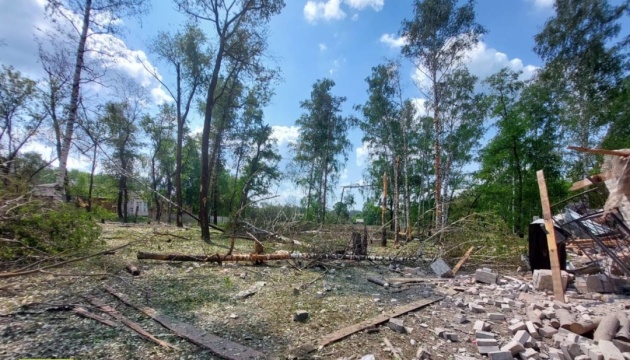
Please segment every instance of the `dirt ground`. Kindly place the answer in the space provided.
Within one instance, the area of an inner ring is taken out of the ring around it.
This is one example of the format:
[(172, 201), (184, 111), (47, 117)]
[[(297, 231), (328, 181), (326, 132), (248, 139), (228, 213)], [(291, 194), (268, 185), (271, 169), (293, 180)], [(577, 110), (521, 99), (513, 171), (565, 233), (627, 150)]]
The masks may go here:
[[(136, 239), (145, 240), (111, 254), (92, 258), (33, 275), (18, 277), (0, 281), (0, 359), (38, 358), (109, 359), (212, 359), (216, 357), (206, 350), (178, 337), (140, 312), (125, 305), (101, 289), (105, 283), (127, 295), (136, 303), (149, 306), (175, 319), (191, 324), (208, 332), (258, 350), (270, 358), (359, 358), (372, 353), (376, 359), (392, 358), (383, 343), (385, 337), (399, 349), (402, 358), (413, 358), (419, 345), (425, 346), (435, 357), (449, 359), (455, 354), (476, 351), (468, 330), (461, 325), (446, 324), (460, 334), (460, 342), (453, 343), (437, 339), (432, 330), (438, 326), (445, 327), (444, 318), (453, 318), (453, 311), (436, 304), (400, 317), (412, 331), (409, 335), (397, 333), (384, 326), (374, 333), (361, 332), (314, 352), (308, 352), (320, 339), (338, 329), (354, 324), (415, 300), (440, 294), (437, 284), (386, 288), (367, 282), (366, 276), (403, 277), (406, 267), (374, 262), (330, 261), (315, 263), (308, 261), (277, 261), (258, 266), (245, 263), (227, 263), (219, 264), (136, 260), (137, 251), (192, 254), (225, 254), (229, 239), (217, 233), (213, 234), (213, 246), (199, 240), (199, 229), (181, 229), (164, 225), (136, 225), (104, 224), (102, 238), (104, 243), (93, 251), (119, 246)], [(86, 295), (95, 296), (147, 330), (156, 337), (178, 347), (178, 351), (168, 350), (144, 339), (120, 324), (115, 328), (75, 315), (67, 305), (79, 304), (93, 311), (85, 299)], [(265, 252), (343, 249), (352, 227), (340, 227), (322, 231), (303, 232), (299, 237), (309, 248), (265, 241)], [(370, 255), (414, 255), (420, 245), (416, 240), (400, 248), (371, 246)], [(426, 262), (405, 265), (414, 269), (414, 276), (433, 276)], [(236, 294), (253, 286), (258, 282), (265, 282), (259, 293), (244, 299), (237, 299)], [(251, 253), (253, 241), (237, 240), (235, 253)], [(296, 310), (307, 310), (310, 318), (305, 322), (292, 321)], [(124, 270), (131, 261), (143, 272), (134, 278)]]

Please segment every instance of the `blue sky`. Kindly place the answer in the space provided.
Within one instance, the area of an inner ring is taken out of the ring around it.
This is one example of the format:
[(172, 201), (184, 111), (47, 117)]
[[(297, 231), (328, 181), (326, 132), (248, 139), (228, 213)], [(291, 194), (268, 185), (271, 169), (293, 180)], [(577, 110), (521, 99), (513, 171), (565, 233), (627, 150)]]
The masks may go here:
[[(282, 80), (275, 89), (276, 94), (271, 104), (265, 111), (265, 120), (274, 127), (285, 157), (288, 141), (293, 140), (298, 133), (294, 123), (301, 113), (299, 102), (309, 97), (312, 84), (318, 79), (330, 76), (336, 83), (334, 94), (348, 98), (343, 107), (346, 114), (353, 114), (352, 105), (361, 104), (366, 100), (366, 78), (373, 67), (386, 60), (398, 57), (401, 43), (398, 33), (402, 19), (412, 17), (412, 0), (285, 0), (287, 4), (282, 13), (271, 20), (270, 27), (269, 48), (282, 72)], [(482, 42), (469, 53), (468, 66), (472, 73), (483, 79), (505, 66), (524, 71), (529, 77), (542, 62), (532, 50), (534, 43), (533, 37), (553, 13), (552, 0), (479, 0), (476, 7), (477, 19), (488, 31)], [(165, 93), (153, 79), (145, 73), (139, 61), (153, 64), (168, 83), (172, 76), (164, 65), (153, 61), (155, 57), (148, 53), (146, 44), (160, 30), (175, 29), (186, 20), (168, 0), (153, 1), (152, 11), (140, 20), (125, 19), (126, 30), (117, 38), (108, 38), (102, 40), (121, 49), (121, 55), (115, 70), (125, 72), (152, 92), (154, 101), (164, 101)], [(40, 74), (34, 35), (41, 29), (49, 26), (43, 15), (43, 0), (0, 0), (0, 38), (7, 44), (0, 48), (0, 63), (13, 65), (33, 78)], [(359, 130), (353, 130), (349, 136), (354, 146), (345, 171), (341, 176), (341, 184), (355, 183), (360, 180), (367, 161)], [(405, 84), (405, 92), (408, 97), (421, 96), (411, 80), (414, 72), (408, 61), (403, 59), (402, 73)], [(295, 202), (301, 193), (286, 182), (278, 186), (284, 200)], [(30, 147), (43, 152), (50, 151), (46, 144), (35, 143)], [(200, 127), (200, 117), (196, 116), (192, 121), (191, 128)], [(81, 159), (76, 159), (75, 166), (80, 167)], [(202, 24), (202, 28), (209, 29), (209, 24)]]

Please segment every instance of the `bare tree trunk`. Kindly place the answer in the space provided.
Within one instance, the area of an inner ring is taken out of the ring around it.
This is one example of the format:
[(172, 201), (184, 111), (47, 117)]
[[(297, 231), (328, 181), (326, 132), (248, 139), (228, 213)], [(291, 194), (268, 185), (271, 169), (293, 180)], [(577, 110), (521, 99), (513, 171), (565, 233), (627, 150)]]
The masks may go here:
[(400, 229), (399, 218), (399, 172), (400, 158), (397, 156), (394, 162), (394, 173), (393, 177), (394, 179), (393, 204), (392, 208), (393, 210), (393, 214), (392, 218), (394, 229), (393, 228), (394, 234), (394, 240), (395, 246), (399, 246), (399, 233)]
[(210, 182), (210, 175), (209, 146), (210, 130), (212, 119), (212, 114), (214, 107), (214, 95), (218, 82), (219, 74), (224, 54), (224, 38), (225, 34), (219, 34), (221, 38), (219, 42), (219, 46), (214, 67), (211, 78), (206, 99), (206, 106), (204, 120), (204, 126), (202, 132), (201, 150), (202, 154), (201, 158), (200, 191), (200, 204), (199, 215), (201, 231), (201, 236), (203, 241), (210, 243), (210, 237), (208, 203), (208, 193)]
[(92, 197), (94, 181), (94, 176), (96, 165), (96, 161), (97, 151), (98, 147), (97, 144), (94, 144), (94, 148), (92, 161), (90, 175), (88, 193), (87, 203), (88, 203), (87, 207), (87, 211), (90, 212), (92, 211)]
[(439, 102), (440, 98), (437, 80), (437, 72), (434, 68), (432, 75), (433, 75), (434, 103), (433, 125), (434, 129), (434, 152), (435, 150), (434, 159), (435, 183), (435, 189), (434, 193), (435, 201), (435, 227), (436, 231), (441, 229), (443, 222), (441, 204), (442, 206), (441, 193), (441, 183), (442, 179), (441, 175), (441, 155), (440, 138), (441, 130), (439, 112)]
[[(176, 211), (176, 227), (183, 227), (183, 213), (182, 208), (183, 204), (182, 185), (181, 173), (182, 171), (182, 152), (183, 144), (184, 122), (185, 119), (182, 118), (181, 103), (181, 68), (179, 64), (177, 64), (176, 69), (177, 93), (176, 105), (177, 121), (177, 133), (176, 156), (175, 181), (176, 203), (177, 204)], [(169, 224), (171, 214), (169, 209)]]
[(83, 16), (83, 22), (78, 47), (74, 72), (73, 76), (70, 102), (68, 110), (68, 118), (66, 124), (59, 162), (59, 167), (56, 181), (57, 187), (65, 193), (68, 191), (65, 187), (65, 183), (64, 178), (67, 178), (67, 162), (71, 145), (74, 129), (74, 125), (76, 121), (77, 117), (79, 102), (79, 94), (81, 82), (81, 75), (84, 65), (85, 45), (87, 40), (92, 6), (92, 0), (85, 0), (85, 8)]

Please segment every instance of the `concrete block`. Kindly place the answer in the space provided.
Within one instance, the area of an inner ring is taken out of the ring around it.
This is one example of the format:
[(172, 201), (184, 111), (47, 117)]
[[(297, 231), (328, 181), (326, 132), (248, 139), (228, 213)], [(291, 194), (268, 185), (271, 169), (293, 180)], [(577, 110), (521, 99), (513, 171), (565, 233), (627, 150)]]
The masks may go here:
[(392, 330), (399, 333), (407, 333), (407, 331), (404, 325), (404, 321), (401, 319), (395, 318), (391, 318), (388, 323), (388, 327)]
[(501, 304), (501, 311), (504, 312), (511, 312), (511, 308), (509, 304)]
[(454, 320), (456, 323), (461, 324), (462, 324), (468, 321), (466, 316), (462, 314), (457, 314), (459, 315), (455, 315)]
[(293, 321), (298, 321), (303, 322), (307, 320), (309, 316), (309, 312), (303, 310), (299, 310), (295, 312), (293, 316)]
[(531, 337), (527, 331), (525, 330), (520, 330), (516, 332), (512, 340), (516, 341), (522, 344), (523, 345), (528, 342), (531, 342)]
[(513, 355), (511, 356), (515, 356), (520, 352), (525, 350), (524, 346), (520, 342), (512, 340), (503, 346), (501, 347), (501, 351), (508, 351)]
[(511, 352), (507, 351), (496, 351), (488, 353), (488, 356), (490, 360), (513, 360), (513, 356)]
[(434, 273), (438, 276), (442, 278), (452, 278), (453, 274), (451, 268), (441, 257), (434, 262), (430, 265), (431, 268)]
[(590, 360), (590, 358), (586, 355), (581, 355), (577, 356), (574, 360)]
[(546, 338), (550, 338), (559, 331), (554, 328), (549, 326), (545, 326), (542, 328), (538, 329), (539, 334), (544, 337)]
[(526, 330), (527, 328), (524, 322), (520, 321), (519, 322), (509, 326), (508, 328), (511, 334), (515, 334), (517, 331), (522, 330)]
[(482, 306), (477, 304), (469, 303), (469, 309), (474, 313), (481, 313), (485, 312), (485, 308)]
[(614, 292), (614, 282), (610, 278), (603, 274), (598, 274), (594, 275), (588, 275), (581, 277), (576, 278), (575, 282), (575, 286), (578, 293), (582, 294), (589, 293), (610, 293)]
[(479, 338), (477, 339), (476, 340), (477, 346), (498, 346), (498, 341), (495, 339), (485, 339)]
[[(625, 360), (630, 360), (630, 352), (625, 352), (621, 354), (624, 356)], [(587, 358), (586, 360), (588, 360)]]
[(485, 322), (481, 320), (476, 320), (473, 326), (473, 330), (476, 331), (487, 331), (491, 330), (491, 328), (490, 324)]
[(478, 346), (478, 352), (483, 355), (486, 355), (492, 352), (496, 352), (500, 351), (500, 350), (498, 346)]
[(478, 339), (495, 339), (495, 334), (491, 332), (483, 331), (476, 331), (475, 333), (475, 337)]
[(478, 282), (489, 284), (496, 284), (497, 279), (498, 275), (490, 270), (488, 269), (477, 269), (475, 273), (475, 280)]
[(443, 338), (452, 342), (458, 342), (458, 334), (454, 332), (446, 332), (443, 334)]
[(497, 321), (501, 321), (505, 320), (505, 315), (501, 313), (489, 313), (488, 316), (489, 320)]
[(525, 322), (526, 326), (526, 329), (532, 337), (536, 339), (540, 339), (541, 337), (539, 333), (538, 334), (538, 329), (535, 324), (531, 321), (527, 321)]
[[(540, 291), (553, 290), (552, 272), (548, 269), (538, 269), (533, 272), (532, 284), (534, 289)], [(562, 285), (563, 283), (563, 290), (566, 289), (570, 276), (567, 272), (561, 270)]]

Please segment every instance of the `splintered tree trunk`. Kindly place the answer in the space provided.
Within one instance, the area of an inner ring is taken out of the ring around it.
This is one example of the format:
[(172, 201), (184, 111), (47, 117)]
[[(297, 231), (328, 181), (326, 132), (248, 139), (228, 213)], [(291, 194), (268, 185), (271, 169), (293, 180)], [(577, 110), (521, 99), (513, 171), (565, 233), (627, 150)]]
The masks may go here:
[(394, 184), (393, 207), (392, 205), (393, 211), (393, 215), (392, 217), (394, 229), (393, 228), (394, 234), (394, 240), (395, 246), (399, 246), (399, 233), (400, 229), (399, 218), (399, 172), (400, 158), (396, 157), (394, 164)]
[(59, 159), (59, 168), (56, 181), (57, 187), (62, 188), (66, 193), (65, 180), (67, 177), (67, 162), (74, 130), (74, 127), (77, 117), (80, 95), (81, 75), (84, 65), (84, 56), (86, 51), (85, 46), (87, 41), (90, 19), (92, 8), (92, 0), (86, 0), (82, 22), (81, 33), (78, 46), (72, 83), (71, 95), (68, 110), (68, 116), (64, 133), (63, 142), (61, 148), (61, 155)]
[(387, 206), (386, 202), (387, 198), (387, 176), (385, 172), (383, 175), (383, 183), (382, 206), (382, 240), (381, 244), (383, 247), (387, 246), (387, 237), (386, 218), (386, 214)]
[(352, 251), (354, 255), (367, 255), (367, 250), (365, 246), (364, 248), (364, 243), (360, 232), (352, 232), (351, 235), (351, 241)]
[[(435, 188), (434, 194), (435, 198), (435, 230), (437, 231), (441, 229), (442, 225), (442, 211), (441, 188), (441, 158), (440, 135), (439, 101), (439, 96), (436, 90), (434, 96), (434, 116), (433, 120), (434, 130), (434, 152)], [(437, 79), (437, 75), (434, 71), (433, 79)], [(437, 89), (437, 84), (434, 84), (434, 90)]]

